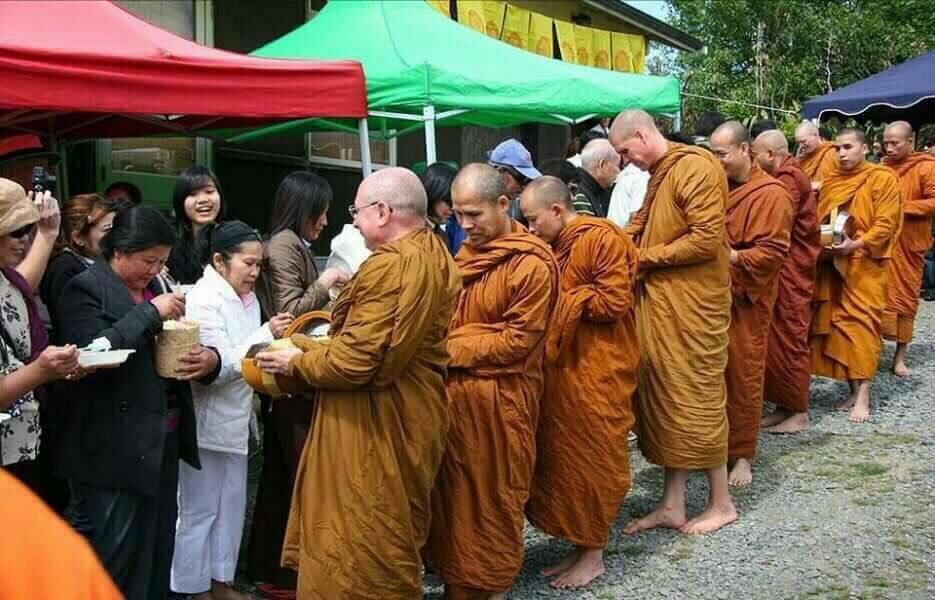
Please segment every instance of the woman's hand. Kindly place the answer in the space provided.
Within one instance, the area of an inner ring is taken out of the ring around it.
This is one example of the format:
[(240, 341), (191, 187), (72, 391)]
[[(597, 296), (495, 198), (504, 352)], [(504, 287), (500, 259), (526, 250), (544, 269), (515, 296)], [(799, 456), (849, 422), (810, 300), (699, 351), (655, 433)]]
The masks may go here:
[(302, 354), (302, 350), (297, 348), (288, 348), (280, 350), (258, 353), (255, 358), (255, 362), (260, 369), (268, 373), (290, 375), (290, 363), (293, 357)]
[(319, 283), (329, 290), (337, 284), (344, 285), (351, 279), (351, 275), (342, 270), (335, 268), (331, 268), (325, 270), (321, 275), (318, 280)]
[(83, 374), (78, 362), (79, 352), (76, 345), (69, 345), (65, 347), (49, 346), (42, 352), (36, 360), (44, 381), (67, 378), (74, 379)]
[(217, 368), (218, 362), (218, 356), (214, 351), (204, 346), (201, 346), (178, 359), (183, 365), (175, 371), (178, 379), (187, 381), (198, 380), (203, 378), (211, 373)]
[(38, 224), (39, 233), (54, 238), (58, 236), (61, 223), (61, 215), (58, 202), (48, 190), (35, 197), (33, 191), (28, 192), (27, 196), (30, 201), (35, 203), (39, 211), (40, 217)]
[(162, 321), (177, 319), (181, 318), (184, 314), (185, 310), (185, 297), (180, 293), (165, 293), (154, 298), (151, 302), (156, 308)]
[(293, 314), (288, 313), (279, 313), (269, 321), (269, 326), (272, 334), (275, 339), (279, 339), (284, 335), (285, 331), (294, 320)]

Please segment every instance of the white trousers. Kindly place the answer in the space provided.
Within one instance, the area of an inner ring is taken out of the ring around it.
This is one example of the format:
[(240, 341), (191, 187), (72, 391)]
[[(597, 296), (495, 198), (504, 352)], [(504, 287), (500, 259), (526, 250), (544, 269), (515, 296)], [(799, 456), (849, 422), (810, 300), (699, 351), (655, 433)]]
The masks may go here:
[(184, 462), (180, 462), (178, 499), (179, 509), (171, 576), (171, 589), (177, 593), (195, 594), (211, 590), (211, 581), (230, 582), (234, 580), (245, 517), (248, 456), (200, 449), (201, 471), (194, 469)]

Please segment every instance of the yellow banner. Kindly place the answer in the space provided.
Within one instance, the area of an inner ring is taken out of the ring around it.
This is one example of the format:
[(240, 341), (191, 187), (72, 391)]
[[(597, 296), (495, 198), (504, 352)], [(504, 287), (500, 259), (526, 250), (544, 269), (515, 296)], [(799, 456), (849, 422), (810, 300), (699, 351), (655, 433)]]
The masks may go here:
[(646, 42), (644, 37), (639, 35), (616, 33), (612, 33), (613, 61), (613, 68), (615, 71), (635, 73), (642, 73), (644, 69), (646, 46)]
[(593, 58), (593, 66), (598, 68), (607, 69), (611, 69), (611, 39), (609, 31), (594, 29), (592, 42)]
[(527, 46), (528, 42), (530, 25), (530, 11), (508, 4), (507, 3), (505, 14), (506, 14), (501, 35), (501, 40), (511, 45), (521, 49), (527, 49), (532, 50), (532, 48)]
[(451, 17), (450, 6), (450, 0), (426, 0), (428, 4), (440, 12), (444, 15), (449, 18)]
[(531, 14), (527, 50), (548, 58), (553, 58), (553, 24), (552, 19), (543, 15), (533, 12)]
[(572, 63), (576, 62), (576, 51), (574, 25), (572, 23), (555, 19), (554, 22), (559, 44), (561, 57), (563, 61)]
[(593, 66), (593, 39), (594, 29), (587, 27), (575, 25), (574, 30), (576, 57), (576, 62), (581, 65)]
[(504, 0), (457, 0), (458, 14), (458, 21), (462, 24), (496, 39), (500, 38), (501, 31), (506, 6)]

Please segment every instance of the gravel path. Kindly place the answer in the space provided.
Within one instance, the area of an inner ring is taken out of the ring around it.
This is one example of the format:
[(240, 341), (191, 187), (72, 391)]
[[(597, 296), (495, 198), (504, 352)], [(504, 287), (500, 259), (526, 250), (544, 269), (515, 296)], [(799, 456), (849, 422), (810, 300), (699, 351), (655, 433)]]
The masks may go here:
[[(815, 379), (811, 391), (813, 430), (792, 437), (761, 434), (753, 486), (733, 495), (740, 515), (738, 522), (710, 536), (690, 537), (671, 531), (653, 531), (626, 537), (618, 531), (627, 520), (651, 510), (661, 493), (662, 471), (648, 464), (634, 448), (631, 458), (634, 476), (633, 487), (622, 507), (605, 557), (607, 574), (583, 590), (555, 591), (536, 573), (568, 551), (569, 546), (527, 526), (525, 565), (509, 598), (515, 600), (547, 598), (568, 599), (772, 599), (935, 599), (935, 394), (935, 302), (922, 302), (916, 325), (916, 342), (910, 347), (909, 362), (914, 374), (904, 381), (893, 377), (887, 371), (894, 347), (886, 344), (874, 388), (872, 421), (855, 426), (831, 407), (848, 393), (846, 384)], [(701, 512), (707, 494), (703, 476), (695, 473), (689, 483), (689, 513)], [(437, 580), (426, 580), (427, 599), (441, 599)]]

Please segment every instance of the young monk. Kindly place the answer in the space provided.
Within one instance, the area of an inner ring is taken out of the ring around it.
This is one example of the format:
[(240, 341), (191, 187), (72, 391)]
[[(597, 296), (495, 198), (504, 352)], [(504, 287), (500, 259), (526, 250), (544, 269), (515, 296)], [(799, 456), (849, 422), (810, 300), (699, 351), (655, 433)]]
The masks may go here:
[(557, 565), (543, 571), (543, 576), (554, 576), (551, 586), (560, 589), (582, 587), (603, 573), (603, 550), (620, 505), (630, 487), (630, 476), (627, 435), (634, 422), (630, 399), (636, 388), (636, 372), (639, 355), (634, 319), (633, 284), (636, 273), (636, 249), (628, 236), (609, 220), (576, 214), (568, 188), (556, 177), (541, 177), (529, 185), (521, 196), (521, 207), (532, 233), (552, 246), (561, 272), (561, 293), (547, 341), (544, 395), (538, 429), (536, 469), (526, 515), (531, 523), (551, 535), (574, 543), (577, 549)]
[(850, 411), (850, 422), (864, 422), (870, 417), (870, 386), (876, 372), (881, 346), (881, 329), (887, 289), (889, 264), (901, 222), (901, 206), (899, 181), (892, 169), (866, 161), (867, 146), (864, 133), (856, 129), (842, 129), (834, 141), (840, 169), (824, 180), (819, 198), (818, 215), (819, 223), (829, 223), (841, 211), (846, 211), (851, 218), (842, 241), (825, 248), (818, 264), (815, 295), (813, 300), (814, 312), (809, 341), (811, 353), (812, 372), (817, 375), (850, 382), (850, 396), (837, 408)]
[[(736, 520), (737, 514), (729, 493), (727, 475), (727, 429), (725, 381), (731, 297), (728, 248), (724, 223), (728, 189), (726, 177), (713, 155), (705, 149), (667, 142), (649, 115), (642, 110), (626, 110), (614, 120), (610, 139), (623, 161), (652, 172), (644, 203), (625, 231), (634, 237), (638, 249), (639, 271), (636, 288), (636, 322), (641, 356), (635, 410), (640, 449), (650, 462), (665, 467), (665, 489), (659, 506), (650, 514), (627, 525), (624, 531), (629, 534), (653, 527), (670, 527), (692, 534), (712, 532)], [(685, 493), (689, 470), (705, 470), (710, 488), (707, 509), (691, 520), (686, 519)]]
[(808, 339), (816, 265), (820, 244), (820, 234), (817, 217), (816, 199), (808, 178), (788, 151), (788, 141), (781, 131), (769, 130), (757, 137), (752, 144), (752, 155), (759, 168), (779, 180), (792, 197), (793, 221), (789, 253), (779, 273), (779, 288), (769, 335), (764, 386), (764, 400), (776, 405), (775, 411), (762, 420), (761, 426), (771, 433), (790, 434), (807, 430), (810, 426), (808, 402), (811, 375)]
[(924, 266), (924, 255), (932, 246), (932, 218), (935, 214), (935, 156), (921, 152), (914, 152), (914, 135), (911, 125), (903, 120), (888, 125), (883, 134), (883, 144), (886, 155), (882, 163), (895, 170), (900, 180), (903, 206), (903, 224), (890, 262), (888, 295), (883, 320), (883, 337), (898, 343), (892, 366), (893, 373), (900, 377), (910, 376), (911, 372), (906, 363), (906, 353), (913, 336), (914, 322), (918, 306)]
[(803, 121), (795, 130), (795, 139), (798, 150), (798, 159), (800, 167), (812, 183), (812, 188), (817, 191), (821, 189), (823, 180), (837, 169), (837, 157), (834, 144), (822, 140), (818, 127), (808, 121)]
[(432, 494), (432, 519), (430, 535), (425, 550), (426, 561), (444, 582), (446, 600), (504, 598), (521, 566), (523, 553), (523, 508), (529, 496), (535, 460), (535, 437), (543, 386), (542, 368), (547, 330), (558, 295), (558, 269), (548, 246), (509, 218), (510, 199), (499, 173), (490, 165), (469, 164), (458, 173), (451, 187), (454, 212), (468, 237), (455, 259), (465, 283), (449, 328), (450, 375), (447, 387), (451, 419), (444, 459)]
[(428, 533), (430, 492), (442, 457), (449, 420), (444, 381), (448, 359), (446, 333), (450, 316), (460, 288), (460, 276), (444, 244), (426, 225), (427, 199), (420, 181), (414, 173), (397, 167), (376, 172), (362, 183), (350, 211), (372, 254), (335, 302), (329, 341), (323, 342), (295, 335), (292, 341), (301, 348), (257, 354), (257, 362), (266, 372), (295, 375), (317, 388), (317, 407), (312, 429), (301, 457), (283, 553), (283, 564), (298, 570), (298, 598), (309, 599), (362, 598), (408, 600), (422, 598), (422, 566), (419, 553)]
[(732, 299), (727, 368), (725, 373), (727, 392), (727, 409), (729, 428), (728, 460), (733, 463), (729, 476), (729, 485), (746, 486), (752, 482), (752, 461), (755, 456), (762, 412), (764, 376), (768, 335), (778, 287), (778, 273), (789, 250), (792, 221), (791, 198), (779, 181), (753, 166), (747, 130), (739, 121), (728, 121), (717, 128), (710, 138), (712, 150), (721, 163), (728, 178), (730, 189), (726, 211), (726, 228), (730, 248), (730, 264)]

